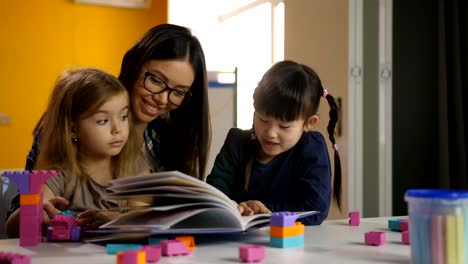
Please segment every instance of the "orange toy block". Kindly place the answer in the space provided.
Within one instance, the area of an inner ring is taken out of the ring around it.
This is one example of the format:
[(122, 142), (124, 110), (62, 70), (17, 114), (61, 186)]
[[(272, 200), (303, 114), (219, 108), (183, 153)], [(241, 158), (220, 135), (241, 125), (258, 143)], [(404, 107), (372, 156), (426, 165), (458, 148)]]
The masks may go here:
[(176, 235), (175, 240), (177, 240), (184, 243), (187, 248), (188, 249), (192, 251), (195, 249), (195, 245), (194, 238), (193, 236), (177, 236)]
[(274, 226), (270, 226), (270, 236), (272, 237), (283, 238), (295, 236), (299, 236), (304, 234), (304, 225), (300, 222), (295, 222), (295, 226), (282, 227)]
[(41, 195), (39, 194), (20, 194), (20, 205), (37, 205), (41, 204)]

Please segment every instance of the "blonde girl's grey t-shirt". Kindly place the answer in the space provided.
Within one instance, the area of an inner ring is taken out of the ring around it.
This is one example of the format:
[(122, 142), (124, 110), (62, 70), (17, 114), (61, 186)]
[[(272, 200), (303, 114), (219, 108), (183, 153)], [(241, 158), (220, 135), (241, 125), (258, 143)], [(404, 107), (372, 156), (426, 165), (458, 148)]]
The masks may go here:
[(90, 177), (86, 181), (82, 181), (79, 177), (73, 176), (61, 171), (57, 176), (49, 178), (46, 183), (55, 196), (60, 196), (68, 200), (70, 204), (66, 209), (74, 211), (97, 210), (123, 208), (127, 207), (127, 201), (123, 200), (119, 200), (105, 199), (106, 193), (107, 195), (106, 187), (99, 184)]

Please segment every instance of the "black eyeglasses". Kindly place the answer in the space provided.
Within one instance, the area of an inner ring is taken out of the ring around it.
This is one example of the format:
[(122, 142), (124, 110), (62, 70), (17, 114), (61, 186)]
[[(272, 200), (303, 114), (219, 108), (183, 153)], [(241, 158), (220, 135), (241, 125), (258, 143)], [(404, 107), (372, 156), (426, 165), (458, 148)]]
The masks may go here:
[(145, 72), (144, 77), (144, 88), (148, 91), (154, 94), (159, 94), (167, 90), (169, 91), (169, 96), (168, 94), (169, 101), (173, 104), (177, 106), (179, 106), (183, 103), (185, 98), (189, 99), (191, 95), (190, 90), (189, 92), (185, 92), (169, 87), (166, 82), (165, 82), (159, 78), (148, 72)]

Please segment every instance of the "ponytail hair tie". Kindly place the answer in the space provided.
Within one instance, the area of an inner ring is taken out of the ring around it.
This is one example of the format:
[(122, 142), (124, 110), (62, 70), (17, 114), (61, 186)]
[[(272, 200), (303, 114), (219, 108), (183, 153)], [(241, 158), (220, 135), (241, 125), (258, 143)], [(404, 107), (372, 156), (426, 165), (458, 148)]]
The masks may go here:
[(326, 89), (323, 89), (323, 95), (322, 95), (325, 99), (327, 97), (328, 93)]

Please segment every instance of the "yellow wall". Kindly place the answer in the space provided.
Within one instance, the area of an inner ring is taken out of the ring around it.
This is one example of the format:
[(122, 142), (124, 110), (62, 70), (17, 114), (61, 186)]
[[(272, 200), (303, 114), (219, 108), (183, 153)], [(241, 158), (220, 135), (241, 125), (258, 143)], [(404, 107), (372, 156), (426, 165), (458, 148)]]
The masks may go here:
[(63, 70), (72, 66), (91, 66), (98, 67), (118, 75), (123, 54), (146, 31), (155, 25), (167, 22), (167, 0), (152, 0), (151, 8), (141, 10), (74, 4), (72, 0), (49, 0), (45, 1), (0, 1), (0, 113), (5, 113), (12, 120), (9, 125), (0, 125), (0, 168), (23, 168), (26, 156), (32, 142), (32, 130), (45, 109), (50, 92), (57, 77)]

